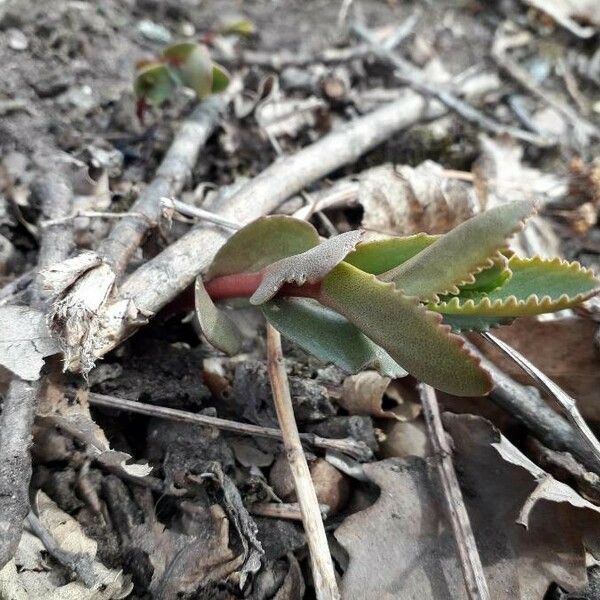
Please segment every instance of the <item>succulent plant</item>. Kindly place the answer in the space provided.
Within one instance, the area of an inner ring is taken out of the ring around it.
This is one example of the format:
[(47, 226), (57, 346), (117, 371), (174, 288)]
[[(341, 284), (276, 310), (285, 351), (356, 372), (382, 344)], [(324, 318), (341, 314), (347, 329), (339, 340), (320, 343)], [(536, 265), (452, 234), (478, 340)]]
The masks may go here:
[(196, 312), (203, 334), (214, 347), (233, 354), (240, 349), (241, 335), (229, 317), (213, 303), (230, 298), (248, 298), (282, 334), (315, 356), (352, 373), (370, 367), (395, 378), (409, 373), (420, 380), (448, 393), (467, 396), (483, 395), (491, 390), (491, 378), (464, 344), (460, 331), (482, 331), (511, 322), (517, 317), (551, 312), (577, 306), (600, 290), (600, 282), (593, 273), (577, 263), (558, 259), (522, 258), (508, 250), (507, 239), (524, 226), (525, 220), (536, 210), (533, 202), (521, 201), (495, 207), (476, 216), (441, 237), (424, 234), (363, 241), (362, 231), (351, 231), (322, 241), (312, 224), (282, 215), (260, 218), (240, 230), (220, 249), (203, 279), (199, 277), (196, 283)]
[(172, 96), (177, 88), (183, 86), (190, 88), (195, 92), (198, 99), (203, 99), (211, 94), (218, 93), (227, 88), (230, 77), (225, 68), (212, 61), (210, 54), (206, 46), (193, 42), (183, 42), (167, 47), (155, 60), (138, 62), (137, 68), (134, 89), (138, 102), (138, 114), (140, 118), (148, 104), (159, 106)]

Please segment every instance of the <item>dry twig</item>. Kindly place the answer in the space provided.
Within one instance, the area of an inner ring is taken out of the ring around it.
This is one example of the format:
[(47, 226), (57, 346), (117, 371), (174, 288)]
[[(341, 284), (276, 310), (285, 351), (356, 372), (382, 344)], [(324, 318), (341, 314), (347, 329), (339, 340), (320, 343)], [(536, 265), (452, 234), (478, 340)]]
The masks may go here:
[(422, 71), (406, 60), (397, 55), (393, 50), (378, 42), (372, 32), (362, 25), (356, 24), (351, 28), (359, 37), (370, 44), (376, 54), (381, 58), (387, 61), (396, 69), (395, 73), (400, 80), (409, 85), (418, 92), (430, 97), (434, 97), (469, 122), (473, 123), (483, 129), (496, 134), (508, 134), (517, 139), (542, 147), (553, 145), (554, 141), (543, 137), (499, 122), (487, 116), (467, 102), (459, 98), (439, 84), (434, 84), (427, 81)]
[[(90, 393), (88, 397), (90, 404), (118, 410), (122, 410), (150, 416), (169, 419), (175, 421), (193, 423), (214, 427), (223, 430), (241, 434), (281, 440), (283, 435), (280, 430), (272, 428), (237, 422), (217, 417), (189, 412), (171, 408), (131, 401), (103, 394)], [(372, 454), (366, 445), (351, 439), (328, 439), (309, 433), (300, 433), (301, 441), (314, 447), (341, 452), (352, 456), (356, 458), (366, 460)]]
[(289, 386), (281, 346), (280, 333), (267, 323), (267, 365), (278, 419), (300, 509), (311, 558), (311, 565), (316, 595), (318, 600), (335, 600), (340, 598), (333, 564), (321, 515), (318, 501), (301, 443), (294, 415)]
[(451, 452), (442, 423), (435, 391), (430, 385), (420, 384), (419, 392), (428, 431), (432, 446), (437, 459), (437, 465), (448, 510), (449, 518), (457, 545), (459, 553), (461, 566), (468, 595), (473, 600), (490, 600), (490, 594), (468, 515), (452, 461)]
[[(31, 442), (31, 433), (38, 399), (44, 390), (44, 384), (42, 380), (30, 382), (15, 378), (11, 383), (0, 416), (0, 569), (12, 557), (21, 537), (23, 522), (29, 510), (28, 488), (31, 475), (31, 459), (29, 453)], [(39, 195), (43, 199), (42, 210), (45, 219), (58, 219), (71, 213), (73, 193), (65, 178), (58, 173), (50, 173), (43, 178), (40, 185)], [(63, 222), (43, 229), (38, 259), (38, 267), (43, 268), (66, 258), (71, 249), (72, 237), (70, 230)], [(40, 281), (34, 281), (32, 290), (31, 305), (36, 308), (44, 309), (45, 305)]]
[(502, 371), (476, 348), (472, 344), (468, 344), (469, 349), (481, 359), (481, 364), (491, 375), (494, 382), (494, 388), (489, 397), (494, 403), (521, 422), (545, 445), (553, 450), (569, 452), (590, 471), (600, 472), (600, 463), (588, 445), (572, 425), (550, 407), (546, 403), (535, 388), (518, 383)]
[[(302, 514), (298, 503), (286, 503), (265, 502), (261, 503), (255, 503), (249, 507), (249, 512), (257, 516), (298, 521), (302, 521)], [(329, 506), (320, 504), (319, 506), (322, 518), (325, 519), (329, 510)]]
[(525, 358), (525, 357), (509, 345), (494, 336), (488, 332), (482, 332), (480, 335), (493, 344), (516, 363), (553, 398), (554, 398), (563, 409), (569, 420), (586, 443), (597, 460), (600, 461), (600, 443), (588, 426), (578, 409), (575, 400)]

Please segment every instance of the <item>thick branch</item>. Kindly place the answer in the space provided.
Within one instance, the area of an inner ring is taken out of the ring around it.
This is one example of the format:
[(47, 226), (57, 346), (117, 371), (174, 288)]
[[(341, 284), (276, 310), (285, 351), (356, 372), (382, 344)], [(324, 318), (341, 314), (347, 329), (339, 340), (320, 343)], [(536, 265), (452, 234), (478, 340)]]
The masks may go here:
[[(31, 459), (29, 453), (31, 442), (31, 434), (37, 401), (43, 387), (42, 381), (28, 382), (15, 378), (11, 383), (3, 405), (0, 417), (0, 569), (12, 557), (21, 537), (23, 522), (29, 510), (28, 489), (31, 476)], [(43, 200), (42, 209), (44, 219), (59, 219), (69, 214), (72, 209), (72, 190), (64, 177), (56, 172), (45, 176), (38, 187), (38, 193)], [(47, 227), (43, 231), (37, 265), (42, 268), (67, 257), (71, 249), (72, 237), (66, 224), (62, 223)], [(33, 286), (31, 305), (40, 309), (45, 306), (40, 282), (36, 281)]]

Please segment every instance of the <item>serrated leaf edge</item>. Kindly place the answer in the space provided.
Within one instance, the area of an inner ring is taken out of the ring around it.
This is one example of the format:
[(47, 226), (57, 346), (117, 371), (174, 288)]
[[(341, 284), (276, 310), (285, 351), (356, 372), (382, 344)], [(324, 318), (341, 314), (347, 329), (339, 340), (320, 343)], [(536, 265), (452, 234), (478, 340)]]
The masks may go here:
[[(447, 336), (460, 352), (478, 369), (483, 373), (488, 382), (488, 389), (483, 395), (489, 393), (493, 387), (493, 380), (490, 373), (486, 369), (481, 366), (481, 359), (469, 350), (464, 339), (458, 334), (453, 331), (450, 325), (443, 323), (443, 315), (428, 309), (417, 296), (409, 296), (405, 294), (392, 282), (383, 281), (373, 274), (367, 274), (373, 281), (386, 287), (391, 289), (394, 295), (399, 296), (413, 304), (423, 313), (425, 318), (430, 320), (441, 330), (442, 334)], [(365, 333), (363, 332), (374, 344), (381, 345)], [(384, 349), (389, 353), (388, 349)]]
[[(525, 316), (557, 311), (572, 307), (592, 297), (600, 292), (600, 282), (595, 288), (586, 293), (581, 293), (571, 297), (565, 293), (554, 299), (548, 295), (540, 297), (536, 294), (532, 294), (525, 300), (519, 300), (515, 295), (511, 295), (506, 298), (491, 300), (486, 297), (476, 302), (472, 299), (467, 299), (455, 297), (446, 302), (428, 303), (428, 308), (433, 312), (452, 315), (474, 315), (484, 317), (514, 317)], [(561, 258), (547, 259), (542, 259), (538, 257), (526, 258), (519, 257), (520, 260), (526, 263), (544, 263), (550, 266), (557, 265), (589, 276), (595, 280), (594, 272), (584, 267), (577, 261), (571, 262)], [(516, 310), (531, 309), (535, 312), (513, 312)]]

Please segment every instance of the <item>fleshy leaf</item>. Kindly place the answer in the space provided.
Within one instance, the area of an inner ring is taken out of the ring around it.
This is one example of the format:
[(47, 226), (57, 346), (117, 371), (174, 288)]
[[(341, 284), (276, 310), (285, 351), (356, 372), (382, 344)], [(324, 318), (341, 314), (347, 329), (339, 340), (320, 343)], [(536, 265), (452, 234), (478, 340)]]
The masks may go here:
[(261, 307), (265, 316), (283, 335), (320, 360), (332, 363), (346, 372), (355, 373), (368, 368), (373, 368), (379, 371), (381, 375), (396, 378), (407, 376), (407, 372), (398, 365), (383, 348), (378, 346), (363, 334), (352, 324), (343, 317), (313, 301), (308, 299), (274, 299)]
[(230, 355), (237, 354), (241, 348), (242, 336), (237, 327), (222, 310), (218, 309), (214, 304), (206, 291), (201, 278), (197, 278), (195, 286), (195, 300), (196, 314), (201, 331), (209, 343), (216, 348)]
[(414, 256), (432, 244), (440, 236), (434, 236), (422, 233), (406, 237), (394, 237), (360, 243), (353, 252), (346, 257), (345, 261), (363, 271), (377, 275), (391, 270)]
[(268, 265), (282, 258), (303, 252), (318, 245), (320, 241), (318, 233), (314, 227), (305, 221), (281, 215), (260, 218), (247, 225), (234, 234), (218, 251), (207, 273), (206, 279), (209, 280), (220, 276), (246, 272), (256, 272)]
[(221, 33), (226, 35), (230, 34), (234, 34), (246, 37), (253, 36), (256, 32), (256, 26), (254, 22), (246, 18), (231, 21), (223, 25), (220, 30)]
[(203, 45), (191, 42), (183, 42), (167, 48), (163, 52), (163, 56), (180, 74), (183, 84), (189, 87), (195, 91), (198, 98), (203, 98), (207, 96), (212, 92), (213, 84), (213, 64), (207, 48)]
[(575, 306), (597, 293), (600, 289), (600, 282), (591, 271), (584, 268), (577, 262), (568, 262), (558, 258), (546, 260), (539, 258), (522, 258), (514, 255), (507, 263), (513, 275), (504, 285), (488, 293), (475, 293), (466, 298), (458, 296), (441, 303), (428, 305), (431, 310), (450, 315), (475, 315), (481, 317), (516, 317), (556, 311)]
[(491, 378), (480, 366), (478, 360), (465, 349), (463, 339), (450, 332), (450, 328), (441, 324), (441, 316), (426, 310), (416, 297), (407, 297), (390, 283), (386, 283), (346, 263), (340, 263), (321, 283), (320, 301), (345, 317), (373, 341), (384, 348), (397, 363), (418, 379), (448, 393), (467, 396), (477, 396), (487, 394), (491, 388)]
[(213, 63), (212, 78), (212, 90), (211, 90), (213, 94), (219, 93), (223, 91), (228, 87), (229, 83), (231, 77), (228, 71), (222, 66), (216, 63)]
[(437, 300), (438, 294), (458, 294), (460, 285), (474, 283), (474, 275), (483, 269), (493, 266), (490, 257), (505, 246), (508, 238), (523, 227), (524, 220), (534, 211), (535, 205), (533, 201), (521, 201), (502, 205), (488, 210), (470, 219), (436, 240), (433, 244), (402, 264), (380, 276), (383, 281), (393, 281), (405, 294), (418, 297), (422, 300)]
[(177, 82), (169, 66), (162, 63), (159, 62), (147, 64), (139, 69), (137, 73), (134, 85), (134, 90), (137, 97), (142, 98), (150, 103), (158, 106), (171, 96), (177, 86)]
[(499, 252), (491, 259), (493, 264), (490, 268), (485, 269), (474, 275), (475, 282), (461, 285), (460, 290), (460, 296), (467, 297), (472, 293), (483, 292), (489, 292), (500, 287), (505, 284), (512, 275), (512, 271), (508, 267), (508, 258), (503, 254)]
[(315, 283), (320, 281), (353, 250), (364, 233), (359, 230), (354, 230), (329, 238), (317, 246), (300, 254), (289, 256), (267, 266), (264, 270), (262, 281), (250, 299), (250, 304), (259, 305), (273, 298), (284, 283), (293, 283), (300, 286), (306, 283)]

